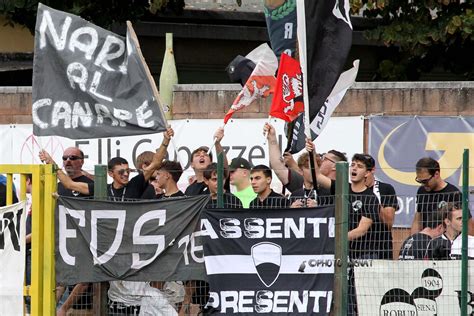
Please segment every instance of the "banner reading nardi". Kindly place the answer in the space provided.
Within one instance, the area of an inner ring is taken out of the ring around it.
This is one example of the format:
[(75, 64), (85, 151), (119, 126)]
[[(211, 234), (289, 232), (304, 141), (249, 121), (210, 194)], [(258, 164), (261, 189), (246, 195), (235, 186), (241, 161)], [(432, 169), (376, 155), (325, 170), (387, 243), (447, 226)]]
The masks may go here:
[(209, 196), (195, 196), (197, 197), (167, 199), (159, 201), (123, 202), (101, 201), (60, 197), (56, 211), (56, 281), (62, 284), (74, 284), (82, 282), (97, 282), (113, 280), (150, 281), (206, 280), (202, 247), (197, 238), (201, 232), (194, 232), (198, 226), (201, 211), (208, 201)]
[(282, 313), (286, 315), (328, 315), (331, 307), (333, 286), (334, 256), (334, 207), (318, 207), (320, 208), (265, 210), (207, 210), (203, 212), (202, 226), (206, 228), (204, 243), (205, 264), (210, 286), (210, 298), (207, 306), (210, 310), (210, 314), (221, 315), (248, 315), (265, 314), (272, 315)]
[(35, 44), (33, 74), (33, 98), (32, 115), (35, 135), (39, 136), (58, 135), (74, 139), (146, 134), (160, 132), (166, 130), (166, 123), (149, 76), (133, 30), (128, 30), (126, 39), (86, 21), (79, 17), (39, 4), (35, 32)]

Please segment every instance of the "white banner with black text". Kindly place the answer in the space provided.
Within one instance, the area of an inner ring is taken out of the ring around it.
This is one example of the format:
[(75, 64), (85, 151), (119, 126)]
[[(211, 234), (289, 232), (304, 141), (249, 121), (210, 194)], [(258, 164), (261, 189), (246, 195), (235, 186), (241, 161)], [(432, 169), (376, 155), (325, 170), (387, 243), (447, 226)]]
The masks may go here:
[[(357, 298), (358, 315), (461, 315), (461, 260), (437, 261), (413, 260), (403, 261), (373, 260), (369, 264), (355, 267), (355, 278)], [(474, 273), (470, 272), (468, 279), (468, 286), (467, 315), (472, 315), (474, 311)], [(468, 271), (473, 271), (474, 262), (470, 261)]]

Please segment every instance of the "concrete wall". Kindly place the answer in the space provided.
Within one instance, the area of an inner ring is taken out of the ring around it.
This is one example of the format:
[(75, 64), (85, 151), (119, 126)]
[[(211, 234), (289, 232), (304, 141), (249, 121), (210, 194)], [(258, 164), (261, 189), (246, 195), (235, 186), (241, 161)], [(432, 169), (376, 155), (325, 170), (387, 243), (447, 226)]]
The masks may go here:
[[(474, 115), (474, 82), (409, 82), (405, 83), (357, 83), (348, 92), (336, 111), (334, 116), (355, 116), (375, 114), (394, 115), (424, 115), (443, 116)], [(236, 84), (207, 85), (197, 84), (195, 85), (175, 85), (173, 115), (175, 119), (191, 118), (192, 119), (207, 118), (222, 119), (242, 87)], [(31, 87), (0, 87), (0, 124), (20, 124), (31, 123)], [(270, 99), (262, 100), (235, 114), (235, 118), (264, 118), (268, 116), (268, 110), (271, 103)]]

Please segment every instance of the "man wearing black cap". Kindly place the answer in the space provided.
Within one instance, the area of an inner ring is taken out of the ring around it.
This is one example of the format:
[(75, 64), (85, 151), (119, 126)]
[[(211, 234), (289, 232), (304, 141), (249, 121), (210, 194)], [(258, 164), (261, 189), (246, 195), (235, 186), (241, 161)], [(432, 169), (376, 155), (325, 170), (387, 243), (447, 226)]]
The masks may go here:
[(249, 208), (250, 202), (257, 197), (257, 193), (254, 192), (251, 186), (250, 177), (250, 171), (251, 167), (249, 162), (243, 158), (234, 158), (229, 166), (230, 170), (230, 184), (235, 186), (236, 190), (233, 194), (241, 201), (244, 208)]

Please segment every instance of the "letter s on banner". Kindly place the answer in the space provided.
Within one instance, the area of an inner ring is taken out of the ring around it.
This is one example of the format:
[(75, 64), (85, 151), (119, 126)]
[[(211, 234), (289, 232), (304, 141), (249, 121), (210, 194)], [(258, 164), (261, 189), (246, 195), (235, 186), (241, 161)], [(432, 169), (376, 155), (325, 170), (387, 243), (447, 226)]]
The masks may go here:
[(154, 255), (150, 258), (145, 260), (140, 260), (140, 253), (132, 253), (132, 262), (131, 269), (140, 269), (154, 261), (159, 254), (164, 250), (165, 246), (165, 239), (164, 235), (152, 235), (144, 236), (140, 235), (141, 229), (145, 223), (151, 220), (158, 219), (158, 226), (164, 226), (166, 222), (166, 210), (162, 209), (163, 210), (156, 210), (148, 212), (142, 215), (137, 221), (134, 227), (133, 232), (133, 244), (148, 245), (158, 245)]

